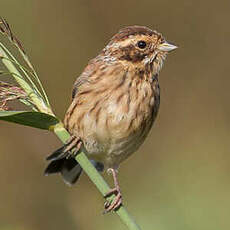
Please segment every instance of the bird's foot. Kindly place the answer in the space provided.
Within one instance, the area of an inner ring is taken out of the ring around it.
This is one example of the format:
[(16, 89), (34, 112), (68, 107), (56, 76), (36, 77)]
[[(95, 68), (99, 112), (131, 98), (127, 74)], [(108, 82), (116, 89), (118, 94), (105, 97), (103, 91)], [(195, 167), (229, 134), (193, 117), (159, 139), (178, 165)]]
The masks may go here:
[(112, 189), (103, 197), (107, 198), (112, 195), (115, 195), (114, 199), (111, 201), (112, 200), (107, 200), (104, 205), (105, 210), (104, 213), (107, 213), (118, 209), (122, 204), (122, 195), (119, 187), (116, 187)]
[(74, 152), (76, 152), (74, 153), (78, 152), (82, 144), (82, 143), (79, 137), (73, 136), (71, 136), (71, 137), (65, 145), (64, 144), (65, 148), (64, 151), (67, 152), (73, 150), (75, 148), (76, 148)]
[(111, 196), (111, 195), (115, 195), (114, 199), (112, 200), (107, 200), (104, 205), (105, 210), (104, 213), (109, 213), (107, 212), (116, 211), (122, 204), (122, 196), (119, 184), (118, 185), (117, 172), (115, 169), (111, 168), (109, 168), (108, 171), (110, 173), (112, 173), (114, 181), (115, 187), (108, 192), (106, 194), (104, 197), (107, 198)]

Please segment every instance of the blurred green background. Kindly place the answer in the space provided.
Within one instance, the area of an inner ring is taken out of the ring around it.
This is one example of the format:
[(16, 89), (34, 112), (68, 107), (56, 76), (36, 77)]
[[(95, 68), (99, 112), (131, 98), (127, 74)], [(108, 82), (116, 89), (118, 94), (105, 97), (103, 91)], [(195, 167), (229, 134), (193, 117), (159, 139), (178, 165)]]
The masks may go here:
[[(161, 108), (153, 129), (141, 149), (123, 164), (120, 169), (119, 177), (124, 198), (124, 203), (143, 229), (172, 230), (226, 230), (230, 228), (230, 159), (229, 148), (230, 121), (229, 88), (230, 83), (229, 46), (230, 35), (229, 24), (229, 1), (172, 1), (168, 0), (154, 1), (144, 0), (140, 1), (130, 0), (125, 1), (49, 0), (0, 0), (0, 15), (6, 18), (19, 38), (23, 43), (45, 87), (56, 114), (62, 119), (70, 101), (71, 90), (74, 80), (81, 72), (89, 60), (101, 50), (111, 36), (124, 26), (137, 24), (144, 25), (159, 31), (170, 41), (179, 46), (177, 50), (169, 55), (160, 76), (161, 94)], [(72, 188), (66, 186), (58, 176), (44, 177), (42, 172), (46, 166), (45, 157), (62, 144), (52, 133), (0, 121), (0, 230), (42, 230), (54, 229), (83, 230), (114, 229), (125, 230), (118, 217), (112, 214), (102, 215), (103, 207), (103, 198), (84, 174), (78, 184)], [(111, 183), (111, 178), (105, 177)]]

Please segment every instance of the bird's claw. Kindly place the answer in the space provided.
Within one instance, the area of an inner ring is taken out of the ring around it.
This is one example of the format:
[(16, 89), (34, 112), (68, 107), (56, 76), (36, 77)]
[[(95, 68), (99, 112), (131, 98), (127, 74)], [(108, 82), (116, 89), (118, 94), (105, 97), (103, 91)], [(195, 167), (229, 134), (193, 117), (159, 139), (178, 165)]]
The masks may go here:
[(122, 195), (120, 189), (121, 188), (113, 188), (115, 189), (111, 189), (104, 197), (106, 198), (114, 194), (115, 196), (115, 198), (111, 201), (112, 200), (107, 200), (104, 205), (105, 211), (104, 209), (104, 214), (105, 214), (112, 211), (116, 211), (122, 204)]

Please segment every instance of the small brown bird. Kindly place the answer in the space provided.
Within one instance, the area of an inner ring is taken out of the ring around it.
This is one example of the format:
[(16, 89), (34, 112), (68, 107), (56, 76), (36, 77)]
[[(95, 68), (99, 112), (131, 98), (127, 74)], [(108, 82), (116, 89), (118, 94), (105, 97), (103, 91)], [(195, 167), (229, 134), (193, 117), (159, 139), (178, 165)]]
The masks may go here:
[(161, 34), (146, 27), (142, 26), (131, 26), (120, 30), (110, 41), (106, 47), (102, 50), (98, 56), (91, 60), (80, 76), (75, 81), (72, 94), (72, 102), (65, 116), (64, 123), (66, 128), (72, 136), (70, 141), (47, 158), (50, 162), (45, 172), (46, 175), (53, 173), (61, 173), (65, 182), (71, 185), (76, 182), (80, 175), (82, 170), (74, 157), (80, 150), (84, 151), (92, 161), (97, 169), (101, 171), (105, 168), (112, 173), (114, 180), (115, 188), (110, 191), (107, 195), (116, 194), (116, 198), (111, 204), (105, 203), (105, 209), (107, 212), (114, 210), (120, 206), (122, 202), (120, 189), (117, 178), (117, 171), (120, 164), (140, 147), (148, 134), (156, 117), (159, 108), (160, 100), (160, 90), (158, 80), (158, 75), (168, 52), (177, 48), (176, 46), (168, 43)]

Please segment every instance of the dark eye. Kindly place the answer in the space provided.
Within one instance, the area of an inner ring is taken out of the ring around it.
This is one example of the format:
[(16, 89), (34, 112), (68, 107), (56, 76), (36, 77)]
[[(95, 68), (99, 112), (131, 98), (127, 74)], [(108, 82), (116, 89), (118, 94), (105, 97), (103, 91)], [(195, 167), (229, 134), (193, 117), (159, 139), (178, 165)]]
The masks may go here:
[(137, 44), (139, 48), (144, 49), (146, 46), (146, 42), (141, 40), (140, 42), (139, 40)]

